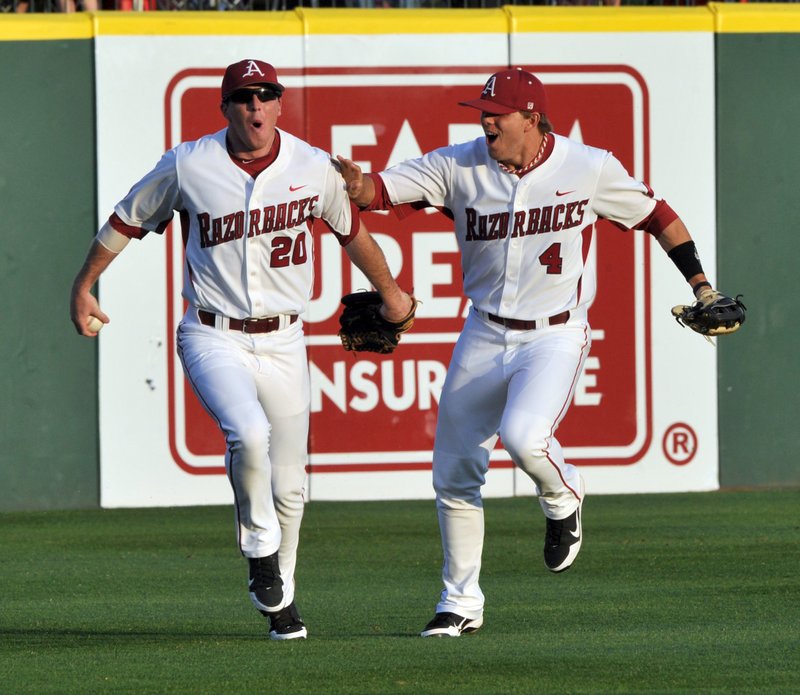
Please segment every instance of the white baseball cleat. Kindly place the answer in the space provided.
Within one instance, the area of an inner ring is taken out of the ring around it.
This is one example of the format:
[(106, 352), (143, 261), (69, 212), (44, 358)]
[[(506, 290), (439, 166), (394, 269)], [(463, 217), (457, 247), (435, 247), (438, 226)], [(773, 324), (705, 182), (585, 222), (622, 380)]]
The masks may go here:
[(457, 637), (463, 634), (473, 632), (479, 629), (483, 623), (483, 618), (479, 617), (475, 619), (466, 618), (451, 612), (436, 613), (434, 618), (429, 622), (420, 634), (421, 637), (429, 637), (433, 636), (442, 637)]
[(303, 639), (307, 638), (307, 630), (296, 608), (294, 602), (292, 602), (278, 612), (266, 614), (270, 621), (270, 630), (269, 635), (271, 640), (280, 640)]

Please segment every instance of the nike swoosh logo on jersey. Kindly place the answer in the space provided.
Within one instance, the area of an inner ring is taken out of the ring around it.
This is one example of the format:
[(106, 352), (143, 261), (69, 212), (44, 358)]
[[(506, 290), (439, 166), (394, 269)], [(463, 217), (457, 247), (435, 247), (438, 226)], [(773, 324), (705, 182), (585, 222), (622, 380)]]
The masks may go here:
[(557, 190), (556, 192), (556, 196), (559, 197), (566, 195), (567, 195), (574, 192), (574, 190), (567, 191), (563, 192)]
[(308, 185), (306, 184), (302, 185), (296, 186), (289, 185), (289, 189), (290, 192), (294, 192), (301, 189), (306, 187)]

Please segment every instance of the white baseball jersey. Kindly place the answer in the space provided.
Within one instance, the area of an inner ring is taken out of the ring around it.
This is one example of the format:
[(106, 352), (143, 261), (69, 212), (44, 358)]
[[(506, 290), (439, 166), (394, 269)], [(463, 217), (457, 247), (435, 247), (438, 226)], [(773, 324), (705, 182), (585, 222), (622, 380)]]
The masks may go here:
[(128, 228), (118, 230), (130, 236), (142, 236), (149, 231), (161, 232), (177, 210), (181, 213), (185, 250), (183, 297), (192, 305), (233, 319), (304, 312), (313, 287), (312, 218), (323, 218), (338, 234), (350, 235), (355, 222), (343, 183), (328, 154), (281, 130), (278, 158), (254, 179), (233, 162), (226, 151), (226, 129), (195, 141), (183, 143), (165, 153), (154, 169), (141, 179), (115, 208), (115, 213)]
[(627, 229), (635, 227), (652, 213), (657, 202), (648, 186), (632, 178), (610, 152), (590, 147), (551, 133), (547, 136), (555, 140), (551, 154), (544, 162), (521, 178), (504, 171), (489, 157), (485, 137), (431, 151), (420, 158), (400, 163), (380, 173), (391, 203), (398, 204), (425, 201), (432, 206), (445, 208), (452, 214), (461, 254), (464, 292), (477, 309), (507, 318), (533, 320), (590, 305), (596, 290), (596, 270), (590, 249), (594, 224), (599, 217), (606, 218)]

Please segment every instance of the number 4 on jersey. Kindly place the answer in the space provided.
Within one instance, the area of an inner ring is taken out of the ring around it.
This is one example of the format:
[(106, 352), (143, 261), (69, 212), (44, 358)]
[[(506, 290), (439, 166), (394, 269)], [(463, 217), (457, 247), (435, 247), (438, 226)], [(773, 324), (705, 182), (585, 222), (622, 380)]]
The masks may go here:
[(539, 262), (547, 268), (547, 274), (561, 274), (562, 270), (563, 260), (560, 253), (561, 251), (561, 243), (552, 243), (539, 257)]

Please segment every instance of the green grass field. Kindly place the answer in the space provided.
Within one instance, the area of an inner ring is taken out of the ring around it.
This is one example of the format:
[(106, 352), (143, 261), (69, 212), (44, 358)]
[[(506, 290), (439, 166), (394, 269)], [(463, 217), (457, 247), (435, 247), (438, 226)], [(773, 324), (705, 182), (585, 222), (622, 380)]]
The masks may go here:
[(421, 639), (415, 635), (432, 615), (440, 587), (440, 546), (433, 502), (353, 503), (310, 503), (306, 509), (298, 572), (298, 604), (309, 629), (309, 640), (279, 643), (267, 640), (265, 620), (251, 607), (246, 591), (246, 564), (234, 547), (232, 509), (222, 507), (1, 514), (0, 693), (226, 693), (292, 695), (360, 694), (709, 693), (800, 693), (800, 490), (589, 497), (584, 507), (584, 545), (572, 570), (553, 576), (542, 563), (543, 521), (538, 505), (531, 499), (486, 500), (487, 535), (482, 584), (487, 599), (484, 628), (460, 639)]

